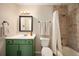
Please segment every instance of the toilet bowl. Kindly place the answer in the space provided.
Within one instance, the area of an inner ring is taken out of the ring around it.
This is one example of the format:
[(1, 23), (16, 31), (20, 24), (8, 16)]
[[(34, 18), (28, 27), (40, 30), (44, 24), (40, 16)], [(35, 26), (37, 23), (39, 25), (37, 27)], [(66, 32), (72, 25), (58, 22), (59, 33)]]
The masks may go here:
[(41, 53), (42, 56), (53, 56), (53, 54), (52, 50), (48, 47), (49, 43), (49, 38), (41, 37), (40, 39), (42, 48)]
[(43, 47), (41, 51), (41, 55), (44, 56), (53, 56), (53, 53), (51, 49), (47, 47)]

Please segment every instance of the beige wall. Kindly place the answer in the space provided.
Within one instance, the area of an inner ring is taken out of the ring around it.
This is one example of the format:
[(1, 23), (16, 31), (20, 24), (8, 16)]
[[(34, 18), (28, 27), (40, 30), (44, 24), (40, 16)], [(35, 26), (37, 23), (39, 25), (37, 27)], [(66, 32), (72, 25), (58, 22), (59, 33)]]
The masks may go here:
[[(39, 33), (40, 30), (38, 21), (41, 20), (52, 20), (52, 18), (53, 6), (51, 5), (24, 5), (10, 4), (0, 4), (0, 19), (5, 20), (9, 22), (9, 31), (8, 36), (11, 36), (19, 34), (24, 34), (24, 32), (22, 33), (18, 31), (18, 23), (20, 12), (22, 9), (28, 10), (33, 17), (33, 33), (37, 34), (36, 35), (36, 51), (40, 51), (41, 49), (40, 41), (39, 36), (40, 31)], [(25, 31), (25, 33), (26, 33), (26, 32)]]
[(12, 4), (0, 4), (0, 19), (5, 20), (9, 22), (9, 31), (8, 36), (10, 36), (15, 35), (17, 31), (16, 27), (17, 25), (16, 26), (17, 18), (17, 10), (16, 5)]
[(36, 51), (40, 51), (41, 49), (40, 41), (39, 37), (40, 33), (39, 35), (40, 31), (40, 26), (39, 28), (40, 24), (37, 22), (40, 20), (52, 20), (53, 6), (51, 5), (22, 5), (24, 6), (20, 5), (19, 8), (19, 12), (24, 9), (24, 10), (28, 10), (33, 17), (33, 34), (34, 32), (37, 36), (36, 39)]

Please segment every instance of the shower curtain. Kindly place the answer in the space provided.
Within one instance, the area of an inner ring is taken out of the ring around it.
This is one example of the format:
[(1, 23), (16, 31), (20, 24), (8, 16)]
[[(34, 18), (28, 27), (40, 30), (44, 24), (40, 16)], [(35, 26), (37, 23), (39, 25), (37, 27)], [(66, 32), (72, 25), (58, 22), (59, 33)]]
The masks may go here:
[(53, 25), (52, 30), (52, 45), (53, 53), (56, 55), (60, 54), (60, 52), (62, 52), (61, 37), (60, 32), (59, 19), (58, 11), (56, 11), (58, 10), (54, 11), (53, 16), (52, 27)]

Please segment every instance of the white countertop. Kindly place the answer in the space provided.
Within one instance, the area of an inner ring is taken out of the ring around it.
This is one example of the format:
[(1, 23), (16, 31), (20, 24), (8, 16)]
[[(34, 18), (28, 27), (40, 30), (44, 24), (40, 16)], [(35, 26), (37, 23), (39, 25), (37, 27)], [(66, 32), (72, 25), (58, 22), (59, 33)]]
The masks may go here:
[(5, 39), (34, 39), (36, 35), (34, 34), (31, 35), (33, 36), (27, 35), (19, 34), (21, 35), (17, 35), (9, 37), (5, 37)]

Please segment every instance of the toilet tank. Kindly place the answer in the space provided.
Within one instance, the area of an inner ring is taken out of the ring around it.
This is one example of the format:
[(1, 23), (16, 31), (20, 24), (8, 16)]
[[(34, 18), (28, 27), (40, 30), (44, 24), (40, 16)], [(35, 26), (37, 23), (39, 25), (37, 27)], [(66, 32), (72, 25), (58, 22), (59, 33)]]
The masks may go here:
[(41, 45), (43, 47), (48, 47), (49, 43), (49, 39), (50, 38), (40, 37)]

